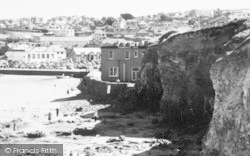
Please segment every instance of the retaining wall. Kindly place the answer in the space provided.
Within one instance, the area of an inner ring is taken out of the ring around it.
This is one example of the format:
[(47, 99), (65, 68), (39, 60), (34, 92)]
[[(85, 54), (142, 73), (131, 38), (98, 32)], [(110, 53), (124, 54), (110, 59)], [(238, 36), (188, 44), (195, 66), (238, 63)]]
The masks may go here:
[[(124, 93), (126, 90), (128, 88), (126, 83), (117, 83), (102, 81), (96, 80), (89, 77), (84, 77), (83, 80), (82, 85), (83, 85), (82, 87), (86, 87), (84, 89), (88, 91), (88, 93), (89, 93), (100, 98), (115, 98)], [(110, 93), (108, 93), (108, 86), (110, 86)], [(81, 88), (81, 85), (80, 87)]]
[(0, 69), (0, 74), (4, 74), (19, 75), (41, 75), (52, 76), (56, 76), (64, 74), (65, 76), (69, 76), (73, 75), (73, 77), (80, 78), (81, 78), (87, 75), (89, 72), (85, 70), (58, 70), (42, 69), (21, 69), (7, 68), (4, 68)]

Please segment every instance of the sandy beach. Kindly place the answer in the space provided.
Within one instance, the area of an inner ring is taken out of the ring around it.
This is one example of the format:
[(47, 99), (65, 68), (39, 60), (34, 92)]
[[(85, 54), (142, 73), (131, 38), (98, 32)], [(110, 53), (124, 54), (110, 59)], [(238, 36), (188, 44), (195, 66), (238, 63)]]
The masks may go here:
[[(158, 119), (160, 115), (151, 115), (144, 112), (138, 112), (127, 114), (121, 114), (109, 111), (109, 104), (101, 104), (94, 101), (94, 97), (83, 94), (77, 89), (80, 79), (72, 78), (58, 79), (52, 76), (26, 76), (4, 75), (0, 77), (0, 91), (1, 99), (0, 125), (1, 129), (0, 134), (0, 143), (15, 143), (44, 144), (48, 143), (55, 144), (64, 144), (64, 156), (68, 156), (71, 150), (74, 156), (88, 156), (93, 155), (98, 156), (119, 156), (124, 155), (129, 156), (135, 155), (139, 156), (148, 155), (177, 154), (179, 150), (169, 150), (165, 151), (157, 149), (149, 151), (153, 148), (162, 144), (169, 144), (170, 142), (166, 140), (158, 140), (154, 138), (154, 134), (162, 129), (152, 124), (152, 119)], [(98, 110), (99, 118), (96, 122), (93, 118), (93, 113)], [(41, 136), (35, 137), (29, 137), (29, 133), (42, 134)], [(56, 108), (60, 109), (59, 116), (56, 116)], [(48, 113), (51, 112), (51, 121), (48, 120)], [(16, 127), (14, 128), (14, 122)]]
[[(60, 103), (54, 102), (54, 100), (62, 98), (66, 98), (70, 96), (74, 96), (80, 92), (76, 90), (76, 88), (80, 81), (79, 79), (70, 78), (64, 79), (58, 79), (52, 76), (21, 76), (9, 75), (5, 75), (0, 78), (0, 86), (1, 104), (0, 102), (1, 111), (0, 120), (3, 121), (14, 120), (12, 119), (21, 115), (19, 113), (23, 112), (22, 109), (23, 107), (26, 114), (49, 113), (50, 109), (54, 109), (60, 107)], [(67, 94), (67, 90), (72, 88), (75, 89), (75, 92), (71, 91), (70, 95)]]

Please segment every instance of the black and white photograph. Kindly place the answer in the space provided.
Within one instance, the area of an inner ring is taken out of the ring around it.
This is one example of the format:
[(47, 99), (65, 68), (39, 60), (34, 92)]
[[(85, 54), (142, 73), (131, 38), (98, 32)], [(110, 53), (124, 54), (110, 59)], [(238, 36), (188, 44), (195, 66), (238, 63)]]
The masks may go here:
[(225, 0), (209, 0), (203, 1), (191, 0), (52, 0), (1, 0), (0, 15), (0, 156), (250, 156), (250, 0), (229, 1)]

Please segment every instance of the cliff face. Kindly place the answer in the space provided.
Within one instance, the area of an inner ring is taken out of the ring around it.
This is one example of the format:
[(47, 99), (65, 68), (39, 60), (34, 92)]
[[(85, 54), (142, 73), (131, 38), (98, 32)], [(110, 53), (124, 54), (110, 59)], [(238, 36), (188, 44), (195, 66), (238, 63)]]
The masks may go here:
[(142, 63), (142, 67), (139, 80), (136, 84), (137, 95), (140, 100), (140, 107), (156, 111), (161, 110), (164, 118), (170, 124), (181, 125), (205, 122), (206, 125), (210, 120), (212, 115), (215, 92), (214, 90), (209, 71), (211, 67), (215, 62), (217, 58), (225, 55), (225, 49), (232, 49), (232, 43), (230, 46), (226, 46), (235, 34), (235, 31), (242, 25), (243, 21), (238, 21), (240, 22), (231, 23), (223, 27), (220, 27), (179, 34), (175, 32), (169, 32), (161, 37), (158, 44), (150, 47), (145, 55)]
[[(137, 81), (135, 86), (136, 88), (137, 96), (140, 101), (138, 106), (141, 108), (149, 109), (149, 110), (154, 112), (160, 110), (160, 105), (161, 97), (163, 92), (160, 78), (160, 74), (158, 62), (159, 58), (158, 53), (159, 46), (156, 44), (157, 45), (153, 45), (148, 48), (146, 53), (143, 58), (142, 62), (141, 71), (139, 76), (139, 80)], [(176, 32), (172, 31), (164, 35), (166, 37), (170, 36), (172, 34)]]
[(249, 145), (250, 137), (250, 63), (250, 53), (249, 39), (240, 45), (236, 50), (229, 52), (227, 56), (217, 61), (212, 67), (210, 72), (216, 94), (215, 99), (213, 116), (212, 120), (210, 124), (209, 131), (207, 135), (204, 139), (204, 155), (227, 155), (234, 156), (243, 155), (241, 156), (249, 155), (250, 151), (250, 143)]
[(238, 29), (242, 22), (237, 23), (232, 23), (227, 26), (203, 30), (199, 30), (199, 31), (173, 35), (165, 39), (160, 43), (158, 51), (159, 59), (159, 67), (163, 92), (161, 100), (161, 110), (165, 118), (170, 122), (167, 122), (174, 125), (178, 124), (185, 125), (200, 123), (208, 123), (212, 116), (215, 92), (210, 77), (209, 71), (211, 67), (215, 62), (217, 58), (224, 55), (224, 46), (235, 34), (236, 29)]
[(140, 99), (139, 107), (151, 110), (152, 111), (159, 111), (160, 101), (162, 94), (162, 88), (160, 80), (160, 73), (158, 67), (158, 56), (157, 52), (158, 46), (153, 46), (149, 48), (148, 48), (142, 62), (142, 69), (140, 75), (139, 81), (137, 81), (135, 87), (136, 87), (138, 99)]
[(203, 124), (209, 127), (207, 135), (203, 138), (204, 148), (204, 155), (228, 155), (232, 156), (237, 155), (248, 155), (250, 152), (250, 73), (250, 37), (250, 31), (244, 27), (243, 20), (221, 27), (178, 34), (173, 32), (165, 35), (160, 39), (158, 45), (150, 47), (143, 61), (140, 80), (136, 84), (137, 94), (144, 100), (140, 101), (142, 106), (151, 108), (153, 107), (161, 110), (163, 116), (169, 125), (187, 127), (190, 125), (196, 125)]

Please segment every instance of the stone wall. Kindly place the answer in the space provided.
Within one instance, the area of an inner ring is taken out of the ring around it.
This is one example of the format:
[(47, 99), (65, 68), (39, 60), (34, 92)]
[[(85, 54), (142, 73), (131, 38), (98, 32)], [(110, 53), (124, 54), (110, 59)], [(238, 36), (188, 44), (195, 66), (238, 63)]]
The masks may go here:
[[(121, 83), (109, 82), (92, 79), (91, 78), (86, 76), (86, 77), (83, 78), (82, 85), (84, 86), (88, 93), (89, 93), (101, 99), (109, 98), (116, 98), (123, 93), (124, 93), (127, 88), (127, 84), (125, 83)], [(107, 92), (108, 85), (110, 85), (111, 86), (110, 93), (109, 95)]]
[[(108, 104), (111, 104), (114, 111), (123, 112), (134, 111), (138, 109), (137, 98), (134, 86), (130, 83), (122, 83), (112, 82), (102, 81), (98, 79), (91, 78), (91, 76), (87, 76), (83, 78), (81, 83), (78, 88), (84, 93), (87, 93), (93, 96), (100, 102), (104, 102)], [(110, 93), (107, 93), (107, 89), (109, 85), (111, 86), (110, 91)]]

